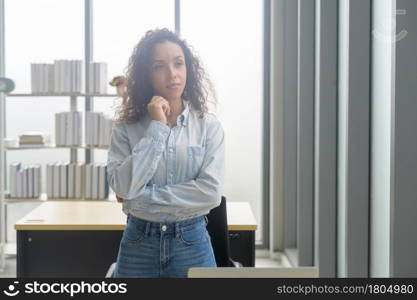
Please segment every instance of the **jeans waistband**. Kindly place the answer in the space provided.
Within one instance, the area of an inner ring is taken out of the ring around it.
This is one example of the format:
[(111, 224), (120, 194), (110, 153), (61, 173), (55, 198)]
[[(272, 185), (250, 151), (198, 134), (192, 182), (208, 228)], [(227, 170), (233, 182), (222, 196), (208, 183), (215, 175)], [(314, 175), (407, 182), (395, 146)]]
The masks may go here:
[(164, 232), (166, 234), (172, 232), (177, 234), (181, 231), (186, 231), (188, 227), (192, 227), (197, 224), (204, 222), (206, 226), (208, 223), (208, 219), (206, 215), (201, 216), (186, 220), (178, 222), (153, 222), (141, 219), (134, 216), (128, 213), (127, 220), (145, 229), (146, 234), (152, 231), (160, 232)]

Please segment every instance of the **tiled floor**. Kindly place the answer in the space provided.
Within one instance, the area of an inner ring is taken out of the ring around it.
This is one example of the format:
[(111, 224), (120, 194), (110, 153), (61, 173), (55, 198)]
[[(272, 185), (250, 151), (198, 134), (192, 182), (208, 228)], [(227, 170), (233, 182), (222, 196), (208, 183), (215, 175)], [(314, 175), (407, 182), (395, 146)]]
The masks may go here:
[[(264, 252), (258, 251), (257, 252), (255, 260), (255, 267), (262, 267), (266, 268), (271, 267), (282, 267), (283, 265), (280, 261), (272, 259), (264, 256), (266, 256)], [(0, 272), (0, 277), (16, 278), (16, 259), (15, 255), (10, 257), (6, 258), (6, 263), (4, 272)]]

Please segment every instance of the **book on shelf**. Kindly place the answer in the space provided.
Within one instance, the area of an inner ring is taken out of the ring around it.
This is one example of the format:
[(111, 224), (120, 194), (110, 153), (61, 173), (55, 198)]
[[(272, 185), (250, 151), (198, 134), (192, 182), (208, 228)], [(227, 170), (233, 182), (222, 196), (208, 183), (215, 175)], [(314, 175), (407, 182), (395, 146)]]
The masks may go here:
[[(107, 179), (107, 167), (106, 163), (90, 163), (86, 165), (80, 162), (56, 162), (46, 164), (46, 194), (49, 199), (57, 198), (90, 199), (106, 199), (109, 195), (109, 187)], [(17, 162), (10, 164), (10, 198), (39, 198), (41, 194), (41, 166), (37, 164), (26, 165)]]
[(34, 198), (38, 198), (40, 197), (41, 183), (42, 182), (41, 175), (41, 166), (39, 165), (34, 165), (33, 167), (34, 173), (34, 177), (33, 192), (33, 196)]
[(56, 128), (55, 136), (56, 142), (55, 140), (57, 146), (77, 146), (81, 145), (82, 141), (82, 117), (81, 112), (76, 111), (72, 112), (61, 112), (55, 114), (55, 130)]
[(55, 116), (55, 142), (56, 146), (58, 146), (61, 138), (60, 135), (60, 122), (59, 113), (56, 113)]
[(23, 197), (22, 182), (23, 184), (22, 175), (21, 168), (20, 166), (17, 172), (16, 181), (17, 188), (16, 191), (16, 197), (21, 198)]
[(59, 113), (59, 127), (60, 131), (59, 135), (60, 139), (57, 144), (57, 145), (62, 146), (66, 145), (65, 144), (66, 136), (66, 115), (64, 112), (60, 112), (62, 113)]
[(19, 170), (21, 166), (21, 163), (15, 162), (13, 163), (11, 163), (9, 167), (10, 173), (10, 180), (9, 189), (10, 197), (14, 197), (13, 198), (17, 197), (18, 191), (17, 193), (18, 183), (17, 184), (18, 179), (17, 178)]
[(105, 197), (105, 165), (104, 163), (97, 165), (98, 169), (98, 198), (100, 199), (104, 199)]
[(19, 136), (19, 145), (43, 145), (50, 144), (50, 136), (48, 133), (39, 131), (28, 131), (23, 133), (23, 134)]
[(70, 163), (68, 166), (68, 198), (75, 198), (75, 173), (76, 163)]
[(33, 94), (40, 93), (52, 93), (54, 90), (54, 65), (50, 64), (40, 63), (32, 63), (30, 67), (31, 81), (31, 90)]
[(92, 143), (91, 127), (92, 121), (91, 123), (92, 117), (92, 113), (94, 112), (86, 112), (86, 116), (85, 131), (84, 133), (85, 137), (85, 144), (87, 145), (91, 145)]
[(85, 176), (84, 171), (84, 164), (79, 162), (75, 164), (75, 198), (81, 198), (83, 197), (84, 185)]
[(85, 138), (86, 145), (93, 146), (105, 147), (109, 146), (111, 138), (111, 133), (113, 125), (113, 120), (101, 112), (86, 112), (86, 125), (85, 130), (86, 140)]
[(65, 142), (65, 145), (69, 145), (70, 146), (74, 145), (74, 141), (73, 128), (75, 124), (74, 123), (74, 114), (70, 112), (69, 113), (65, 113), (67, 117), (66, 128), (67, 138)]
[(68, 191), (67, 193), (68, 187), (67, 181), (68, 179), (68, 167), (69, 163), (67, 162), (63, 162), (65, 163), (61, 163), (60, 168), (61, 175), (60, 178), (60, 198), (67, 198), (68, 196)]
[(33, 187), (34, 181), (34, 170), (32, 166), (29, 166), (27, 170), (27, 179), (28, 177), (27, 186), (28, 189), (27, 194), (25, 197), (32, 198), (34, 195), (34, 185)]
[(22, 190), (22, 196), (23, 198), (27, 198), (28, 196), (28, 170), (27, 166), (23, 166), (22, 171)]
[(47, 190), (47, 196), (51, 198), (53, 197), (53, 168), (54, 164), (52, 163), (48, 163), (46, 166), (46, 172), (47, 186), (46, 184)]
[(61, 163), (57, 162), (53, 165), (53, 188), (52, 197), (55, 198), (59, 198), (60, 196), (60, 164)]
[(41, 174), (41, 170), (40, 165), (36, 164), (30, 165), (25, 165), (16, 162), (9, 165), (10, 172), (9, 185), (10, 188), (9, 192), (11, 198), (38, 198), (40, 194)]
[(83, 73), (82, 64), (82, 60), (70, 60), (56, 59), (53, 64), (39, 63), (32, 63), (30, 67), (31, 73), (31, 87), (32, 93), (55, 93), (59, 94), (66, 93), (81, 93), (82, 89), (82, 77)]
[(112, 133), (113, 125), (114, 124), (113, 119), (109, 118), (106, 118), (105, 121), (105, 140), (103, 144), (107, 146), (109, 146), (111, 143), (111, 137)]
[(77, 112), (72, 112), (74, 116), (75, 124), (73, 131), (74, 137), (73, 136), (74, 141), (74, 145), (81, 145), (82, 143), (81, 137), (82, 121), (82, 116), (81, 112), (75, 111)]
[(99, 84), (99, 88), (100, 94), (107, 94), (108, 79), (107, 78), (107, 63), (100, 63), (100, 67)]
[(90, 163), (85, 165), (85, 198), (89, 199), (92, 198), (92, 164)]
[(80, 140), (81, 135), (81, 133), (80, 135), (82, 121), (81, 116), (81, 112), (75, 111), (77, 112), (71, 112), (73, 122), (73, 127), (71, 128), (72, 136), (72, 145), (81, 145), (81, 138)]
[(96, 163), (93, 163), (92, 170), (92, 181), (91, 186), (92, 184), (91, 190), (92, 188), (91, 195), (92, 193), (91, 198), (94, 199), (98, 199), (98, 187), (99, 189), (98, 174), (99, 169), (98, 166), (100, 166)]
[(63, 124), (63, 134), (61, 146), (65, 146), (69, 145), (69, 139), (70, 133), (68, 129), (69, 127), (69, 122), (70, 116), (67, 112), (63, 112), (62, 114)]
[(96, 143), (100, 146), (104, 144), (105, 140), (105, 118), (103, 113), (100, 113), (99, 116), (99, 124), (98, 139), (98, 143)]
[(89, 85), (90, 89), (89, 93), (94, 94), (106, 94), (107, 92), (107, 86), (108, 82), (107, 77), (107, 63), (103, 62), (91, 62), (89, 66)]
[(101, 113), (93, 113), (93, 145), (98, 146), (99, 144), (100, 125), (100, 117)]

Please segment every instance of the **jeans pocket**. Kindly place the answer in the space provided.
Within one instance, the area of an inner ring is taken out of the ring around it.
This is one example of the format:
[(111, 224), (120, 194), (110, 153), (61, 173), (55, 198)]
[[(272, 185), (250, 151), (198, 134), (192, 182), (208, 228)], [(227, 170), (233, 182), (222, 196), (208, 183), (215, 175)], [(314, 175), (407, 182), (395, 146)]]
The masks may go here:
[(146, 236), (146, 226), (141, 225), (134, 222), (133, 223), (131, 218), (129, 218), (125, 230), (124, 229), (122, 240), (126, 242), (127, 243), (136, 244), (142, 241)]
[(207, 231), (204, 223), (199, 223), (194, 226), (189, 227), (185, 228), (181, 228), (180, 233), (180, 239), (182, 243), (188, 246), (202, 243), (206, 241), (208, 236), (208, 232)]

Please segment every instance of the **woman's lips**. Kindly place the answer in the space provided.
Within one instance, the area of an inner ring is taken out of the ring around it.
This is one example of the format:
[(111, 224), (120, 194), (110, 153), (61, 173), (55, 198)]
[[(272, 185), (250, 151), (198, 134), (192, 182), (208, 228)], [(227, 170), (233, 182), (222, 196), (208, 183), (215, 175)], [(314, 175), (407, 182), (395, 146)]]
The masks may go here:
[(180, 84), (175, 84), (167, 86), (168, 89), (178, 89), (180, 86)]

